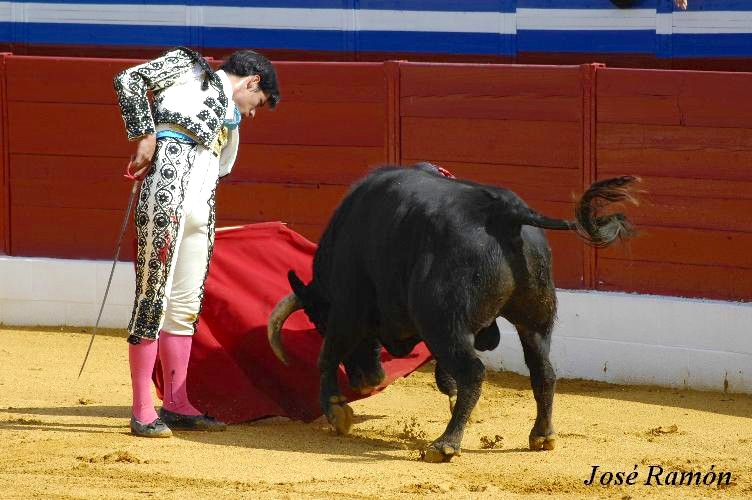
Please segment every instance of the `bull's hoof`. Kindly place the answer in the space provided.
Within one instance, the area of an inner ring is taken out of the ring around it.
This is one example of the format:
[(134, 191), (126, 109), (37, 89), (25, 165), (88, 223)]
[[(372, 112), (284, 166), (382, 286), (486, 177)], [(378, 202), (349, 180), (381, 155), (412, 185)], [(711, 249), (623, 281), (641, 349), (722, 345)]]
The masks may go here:
[(459, 446), (453, 446), (448, 444), (432, 443), (421, 454), (424, 461), (431, 463), (440, 463), (449, 462), (455, 456), (461, 456), (461, 451)]
[(554, 449), (556, 444), (557, 435), (553, 433), (547, 436), (535, 436), (531, 435), (529, 438), (529, 446), (530, 450), (536, 451), (545, 450), (549, 451)]
[(352, 427), (354, 418), (354, 413), (351, 407), (345, 403), (345, 398), (341, 396), (331, 396), (329, 410), (327, 413), (327, 419), (334, 428), (338, 435), (348, 435)]

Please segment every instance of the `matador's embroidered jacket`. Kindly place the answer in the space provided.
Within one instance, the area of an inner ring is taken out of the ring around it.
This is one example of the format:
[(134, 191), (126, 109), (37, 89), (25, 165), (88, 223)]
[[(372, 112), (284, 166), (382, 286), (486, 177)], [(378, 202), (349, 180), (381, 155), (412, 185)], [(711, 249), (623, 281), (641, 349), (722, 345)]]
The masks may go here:
[[(183, 47), (178, 47), (151, 61), (127, 69), (115, 76), (114, 85), (129, 140), (139, 139), (145, 135), (155, 133), (159, 125), (175, 125), (190, 133), (200, 145), (212, 149), (222, 129), (225, 117), (232, 116), (233, 104), (231, 100), (232, 90), (229, 80), (222, 71), (214, 72), (200, 54)], [(219, 168), (221, 176), (229, 174), (237, 154), (239, 135), (237, 128), (228, 131), (227, 145), (222, 149)], [(150, 89), (153, 94), (153, 114), (147, 95)]]

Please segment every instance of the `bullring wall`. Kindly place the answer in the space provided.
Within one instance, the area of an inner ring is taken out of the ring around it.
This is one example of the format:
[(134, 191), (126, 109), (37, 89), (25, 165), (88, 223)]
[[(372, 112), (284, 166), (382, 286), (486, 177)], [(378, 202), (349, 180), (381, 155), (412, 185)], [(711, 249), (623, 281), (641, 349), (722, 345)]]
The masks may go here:
[[(643, 234), (632, 242), (600, 252), (585, 247), (572, 234), (549, 232), (554, 257), (556, 282), (560, 288), (635, 292), (740, 301), (752, 300), (752, 105), (746, 89), (752, 88), (752, 74), (605, 68), (601, 65), (549, 66), (408, 63), (391, 61), (383, 63), (279, 62), (284, 99), (278, 110), (259, 112), (254, 122), (242, 126), (240, 155), (233, 174), (219, 185), (218, 220), (221, 226), (280, 219), (314, 241), (349, 184), (376, 165), (388, 162), (407, 164), (421, 160), (434, 161), (464, 178), (510, 187), (541, 212), (571, 219), (574, 199), (594, 180), (620, 174), (639, 174), (643, 179), (640, 207), (628, 209)], [(112, 76), (135, 60), (31, 57), (3, 54), (0, 60), (2, 183), (2, 249), (7, 255), (81, 259), (110, 259), (130, 187), (120, 175), (134, 146), (126, 141), (112, 86)], [(120, 259), (132, 260), (132, 248), (125, 247)]]
[[(314, 241), (349, 184), (377, 164), (433, 160), (465, 178), (510, 187), (537, 209), (554, 216), (571, 218), (574, 198), (594, 180), (620, 174), (639, 174), (644, 179), (640, 206), (627, 209), (643, 234), (630, 243), (600, 252), (585, 247), (571, 234), (549, 232), (558, 287), (560, 305), (551, 356), (559, 376), (752, 393), (752, 303), (752, 254), (749, 250), (752, 227), (752, 101), (744, 91), (752, 87), (752, 74), (610, 69), (602, 66), (522, 66), (389, 63), (278, 63), (284, 98), (278, 110), (259, 112), (253, 123), (242, 125), (242, 148), (233, 174), (219, 185), (218, 216), (220, 226), (280, 219)], [(0, 305), (0, 324), (92, 325), (96, 319), (130, 186), (121, 176), (134, 145), (127, 142), (112, 88), (112, 76), (135, 60), (25, 57), (0, 55), (0, 208)], [(132, 247), (124, 245), (101, 325), (123, 328), (128, 320), (133, 293)], [(526, 373), (514, 327), (500, 320), (502, 346), (484, 357), (488, 366)]]

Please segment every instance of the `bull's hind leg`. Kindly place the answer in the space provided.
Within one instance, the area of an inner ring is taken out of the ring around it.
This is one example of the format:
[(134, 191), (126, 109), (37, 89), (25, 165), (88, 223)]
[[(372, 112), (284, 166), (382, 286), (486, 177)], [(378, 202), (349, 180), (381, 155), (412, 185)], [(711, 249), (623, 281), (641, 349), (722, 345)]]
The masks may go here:
[[(424, 457), (427, 462), (445, 462), (461, 452), (461, 443), (468, 420), (480, 396), (481, 386), (486, 370), (469, 341), (471, 335), (452, 334), (440, 336), (444, 340), (434, 342), (426, 339), (429, 348), (437, 361), (437, 382), (441, 390), (440, 375), (445, 382), (452, 378), (456, 383), (457, 399), (453, 409), (451, 418), (444, 433), (426, 448)], [(447, 339), (455, 339), (460, 345), (448, 345)], [(451, 391), (451, 385), (443, 387)], [(442, 377), (444, 372), (448, 377)]]
[(537, 414), (535, 422), (529, 436), (529, 446), (531, 450), (551, 450), (555, 448), (556, 437), (552, 421), (552, 411), (555, 388), (556, 376), (549, 359), (549, 353), (552, 325), (550, 322), (544, 329), (532, 329), (522, 325), (516, 325), (517, 330), (523, 347), (525, 361), (530, 371), (531, 384), (537, 407)]

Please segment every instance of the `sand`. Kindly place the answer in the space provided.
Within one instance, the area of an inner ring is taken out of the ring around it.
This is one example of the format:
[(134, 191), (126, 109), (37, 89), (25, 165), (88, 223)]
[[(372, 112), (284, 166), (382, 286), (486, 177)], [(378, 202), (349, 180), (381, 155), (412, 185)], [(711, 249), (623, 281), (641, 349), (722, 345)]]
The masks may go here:
[[(449, 416), (447, 399), (436, 390), (430, 365), (387, 388), (384, 392), (352, 404), (356, 417), (352, 436), (336, 437), (323, 419), (308, 424), (277, 418), (231, 426), (225, 433), (178, 433), (171, 439), (147, 439), (130, 436), (128, 427), (130, 390), (124, 332), (110, 329), (97, 337), (84, 374), (76, 378), (89, 338), (87, 329), (1, 327), (0, 336), (0, 498), (418, 498), (429, 496), (441, 498), (590, 497), (612, 498), (687, 497), (752, 498), (752, 396), (618, 385), (576, 380), (559, 381), (554, 413), (559, 439), (554, 452), (528, 452), (527, 439), (534, 417), (534, 402), (527, 377), (506, 373), (489, 373), (475, 420), (466, 432), (461, 456), (446, 464), (431, 464), (420, 461), (420, 448), (443, 431)], [(731, 472), (730, 484), (694, 485), (645, 485), (651, 466), (663, 467), (662, 483), (668, 471)], [(616, 485), (584, 484), (596, 464), (601, 471), (638, 473), (634, 485)]]

